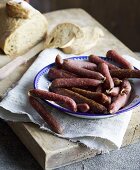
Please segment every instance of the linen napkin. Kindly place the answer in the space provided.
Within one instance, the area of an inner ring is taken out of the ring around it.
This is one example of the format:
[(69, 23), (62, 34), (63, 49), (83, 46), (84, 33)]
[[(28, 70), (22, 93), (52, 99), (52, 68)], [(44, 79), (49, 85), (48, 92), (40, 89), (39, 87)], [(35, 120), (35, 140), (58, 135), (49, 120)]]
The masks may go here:
[[(120, 148), (123, 140), (124, 135), (131, 117), (132, 111), (127, 112), (110, 118), (94, 120), (83, 119), (74, 117), (53, 108), (47, 105), (48, 110), (55, 116), (60, 123), (64, 131), (62, 135), (57, 136), (68, 139), (74, 142), (77, 142), (83, 144), (92, 149), (95, 149), (104, 152), (114, 149)], [(42, 68), (51, 63), (54, 62), (56, 55), (59, 54), (64, 58), (68, 58), (74, 55), (66, 55), (60, 51), (56, 49), (48, 49), (43, 51), (32, 65), (23, 76), (18, 83), (15, 88), (13, 88), (3, 100), (0, 104), (0, 117), (6, 120), (14, 121), (27, 122), (32, 122), (39, 125), (41, 129), (45, 130), (56, 135), (57, 135), (49, 129), (49, 127), (34, 109), (30, 105), (28, 101), (27, 93), (29, 89), (33, 88), (33, 81), (35, 76)], [(129, 56), (123, 56), (133, 63), (138, 69), (140, 63), (136, 60)]]

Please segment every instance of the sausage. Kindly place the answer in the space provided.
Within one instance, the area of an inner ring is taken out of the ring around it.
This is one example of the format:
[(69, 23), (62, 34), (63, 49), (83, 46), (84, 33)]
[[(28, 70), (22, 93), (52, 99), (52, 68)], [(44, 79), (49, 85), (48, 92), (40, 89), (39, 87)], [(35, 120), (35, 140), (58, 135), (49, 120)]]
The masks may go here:
[(39, 114), (50, 127), (53, 131), (57, 133), (62, 134), (63, 130), (61, 126), (60, 125), (60, 124), (52, 114), (48, 112), (46, 108), (45, 109), (45, 105), (44, 107), (41, 102), (32, 96), (29, 96), (29, 101), (31, 105)]
[(109, 107), (109, 113), (113, 114), (117, 112), (119, 109), (123, 107), (128, 103), (129, 95), (124, 94), (122, 95), (119, 94), (118, 96), (114, 101)]
[(96, 92), (98, 92), (102, 93), (103, 91), (102, 84), (99, 84), (96, 89)]
[(78, 88), (72, 88), (72, 92), (73, 91), (83, 96), (93, 100), (101, 104), (106, 106), (106, 105), (110, 104), (110, 100), (109, 100), (108, 96), (105, 95), (105, 94), (98, 92), (93, 92), (85, 90)]
[(120, 79), (129, 78), (140, 78), (140, 70), (136, 70), (126, 69), (121, 69), (119, 70), (110, 70), (110, 73), (112, 77), (116, 77)]
[(101, 113), (106, 113), (107, 111), (106, 107), (105, 107), (102, 105), (98, 103), (93, 100), (87, 98), (79, 94), (67, 89), (61, 88), (55, 88), (57, 89), (53, 89), (55, 93), (62, 95), (67, 96), (71, 98), (78, 104), (87, 103), (89, 106), (92, 113), (98, 113), (96, 114)]
[(114, 87), (114, 83), (109, 71), (108, 65), (105, 63), (100, 63), (98, 66), (99, 71), (103, 74), (106, 78), (104, 82), (104, 85), (103, 85), (105, 89), (112, 89)]
[(121, 68), (130, 69), (134, 69), (133, 65), (130, 63), (120, 55), (114, 50), (109, 50), (106, 55), (106, 57), (110, 58), (116, 62), (117, 63), (121, 65), (123, 67)]
[(108, 66), (110, 70), (117, 69), (118, 69), (120, 68), (106, 61), (95, 55), (90, 55), (89, 57), (89, 61), (98, 65), (98, 64), (102, 63), (106, 63)]
[(93, 63), (87, 61), (73, 60), (69, 59), (65, 59), (64, 62), (66, 62), (72, 66), (80, 67), (83, 68), (94, 71), (97, 70), (97, 65)]
[(62, 68), (63, 62), (63, 61), (62, 57), (58, 54), (55, 59), (55, 64), (57, 67), (58, 68)]
[(113, 78), (114, 86), (119, 86), (122, 82), (123, 81), (118, 78), (115, 77)]
[(52, 81), (53, 80), (59, 78), (71, 78), (78, 77), (78, 76), (74, 74), (62, 69), (52, 68), (51, 68), (48, 73), (47, 76), (48, 79)]
[(42, 99), (53, 101), (60, 102), (64, 104), (62, 105), (66, 106), (64, 107), (75, 112), (77, 111), (77, 106), (75, 102), (75, 101), (70, 98), (65, 96), (65, 97), (61, 95), (53, 93), (54, 92), (49, 92), (44, 90), (34, 89), (33, 89), (29, 91), (29, 94), (33, 96), (38, 97)]
[(109, 90), (106, 90), (106, 93), (111, 96), (113, 97), (118, 96), (120, 91), (120, 87), (115, 87)]
[(66, 88), (71, 87), (78, 87), (93, 86), (97, 86), (103, 82), (100, 80), (85, 78), (61, 78), (53, 80), (51, 86), (50, 85), (51, 90), (53, 88), (64, 87), (68, 87)]
[(80, 87), (80, 89), (86, 90), (94, 92), (96, 91), (96, 86), (88, 86), (86, 87)]
[(104, 76), (100, 73), (98, 72), (85, 69), (86, 68), (79, 67), (76, 65), (74, 65), (70, 63), (66, 60), (65, 60), (62, 67), (63, 69), (71, 72), (77, 75), (80, 75), (82, 77), (91, 78), (100, 80), (104, 80)]
[(124, 81), (122, 83), (120, 94), (126, 93), (124, 94), (129, 94), (129, 92), (130, 92), (132, 87), (131, 86), (130, 82), (126, 79), (124, 79)]
[(83, 103), (81, 104), (77, 104), (77, 110), (84, 113), (84, 112), (88, 112), (90, 109), (89, 105), (87, 103)]
[(121, 83), (123, 84), (121, 88), (123, 88), (120, 90), (125, 89), (124, 92), (119, 94), (118, 96), (109, 107), (109, 112), (112, 114), (116, 113), (119, 109), (125, 106), (128, 102), (130, 96), (131, 90), (131, 85), (129, 81), (127, 80), (125, 80)]

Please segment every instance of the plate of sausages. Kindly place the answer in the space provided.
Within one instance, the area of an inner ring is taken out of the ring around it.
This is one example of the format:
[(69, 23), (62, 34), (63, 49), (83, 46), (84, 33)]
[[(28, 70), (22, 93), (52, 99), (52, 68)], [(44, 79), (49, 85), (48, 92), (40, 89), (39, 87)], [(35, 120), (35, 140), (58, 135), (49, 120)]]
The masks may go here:
[(57, 55), (54, 63), (48, 65), (38, 72), (34, 80), (34, 89), (29, 91), (30, 95), (36, 97), (45, 101), (45, 102), (53, 107), (73, 116), (90, 119), (94, 119), (107, 118), (113, 116), (118, 115), (133, 109), (140, 104), (140, 92), (139, 88), (140, 84), (140, 71), (131, 64), (115, 51), (114, 50), (110, 50), (106, 53), (106, 57), (102, 57), (93, 55), (87, 56), (80, 56), (74, 57), (67, 59), (62, 59), (61, 56)]

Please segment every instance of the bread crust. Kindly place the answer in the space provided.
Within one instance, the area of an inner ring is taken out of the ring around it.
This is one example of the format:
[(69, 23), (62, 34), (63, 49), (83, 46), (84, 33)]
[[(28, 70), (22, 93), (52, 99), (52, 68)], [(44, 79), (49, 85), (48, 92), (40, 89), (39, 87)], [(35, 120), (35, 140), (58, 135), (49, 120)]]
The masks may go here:
[(30, 10), (29, 9), (22, 6), (22, 3), (27, 3), (25, 2), (18, 2), (18, 3), (15, 1), (10, 1), (6, 3), (6, 10), (9, 17), (20, 18), (26, 19), (29, 18)]

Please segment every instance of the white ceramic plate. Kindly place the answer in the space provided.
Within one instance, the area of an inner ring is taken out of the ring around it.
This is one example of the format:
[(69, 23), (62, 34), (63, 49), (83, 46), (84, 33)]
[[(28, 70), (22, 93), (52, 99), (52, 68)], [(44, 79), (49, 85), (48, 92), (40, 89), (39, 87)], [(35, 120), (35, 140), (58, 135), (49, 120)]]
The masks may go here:
[[(89, 113), (73, 112), (61, 106), (60, 106), (54, 102), (46, 100), (47, 104), (51, 105), (51, 106), (60, 110), (64, 112), (73, 116), (80, 117), (80, 118), (93, 119), (107, 118), (113, 116), (121, 114), (130, 110), (133, 109), (140, 104), (140, 79), (130, 79), (131, 82), (133, 87), (132, 94), (129, 101), (128, 105), (113, 115), (109, 114), (99, 114)], [(51, 83), (47, 78), (47, 74), (50, 68), (54, 67), (54, 63), (48, 65), (38, 72), (39, 73), (35, 76), (34, 83), (34, 88), (36, 89), (49, 90), (49, 87)], [(89, 58), (86, 56), (81, 56), (77, 57), (73, 57), (69, 59), (78, 60), (86, 60)], [(103, 59), (111, 63), (115, 64), (114, 62), (107, 58), (103, 57), (100, 57)]]

